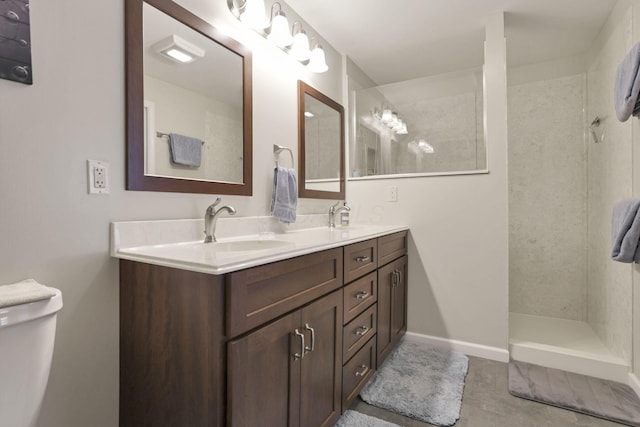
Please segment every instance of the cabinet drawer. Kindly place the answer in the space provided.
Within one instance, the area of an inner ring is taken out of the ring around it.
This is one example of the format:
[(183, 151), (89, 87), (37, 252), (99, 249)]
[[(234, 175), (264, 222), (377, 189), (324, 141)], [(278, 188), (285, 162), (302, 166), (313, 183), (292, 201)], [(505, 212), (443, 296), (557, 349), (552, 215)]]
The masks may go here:
[(344, 327), (343, 336), (343, 361), (349, 360), (353, 355), (357, 353), (360, 348), (376, 333), (377, 315), (377, 306), (374, 304)]
[(328, 293), (343, 286), (342, 247), (239, 271), (228, 274), (226, 283), (227, 299), (227, 336), (231, 338), (255, 328)]
[(374, 270), (377, 265), (377, 243), (376, 239), (372, 239), (366, 241), (344, 246), (344, 283), (348, 283)]
[(407, 253), (408, 235), (408, 231), (404, 231), (381, 237), (378, 240), (378, 267), (382, 266), (395, 259), (406, 254)]
[(374, 372), (376, 364), (376, 340), (375, 336), (343, 367), (342, 408), (342, 412), (347, 410), (362, 388), (370, 379)]
[(374, 272), (346, 286), (344, 290), (344, 311), (343, 316), (345, 324), (352, 320), (365, 310), (372, 304), (377, 301), (377, 276), (376, 272)]

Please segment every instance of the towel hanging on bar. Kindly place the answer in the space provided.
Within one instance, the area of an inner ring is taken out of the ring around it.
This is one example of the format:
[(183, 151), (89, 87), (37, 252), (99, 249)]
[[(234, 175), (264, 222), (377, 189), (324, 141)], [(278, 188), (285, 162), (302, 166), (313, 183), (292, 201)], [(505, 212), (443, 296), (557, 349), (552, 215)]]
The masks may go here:
[(622, 122), (626, 121), (632, 114), (637, 117), (640, 113), (640, 108), (636, 105), (638, 101), (640, 93), (640, 43), (638, 43), (630, 51), (619, 65), (617, 69), (617, 73), (614, 91), (614, 102), (617, 118)]

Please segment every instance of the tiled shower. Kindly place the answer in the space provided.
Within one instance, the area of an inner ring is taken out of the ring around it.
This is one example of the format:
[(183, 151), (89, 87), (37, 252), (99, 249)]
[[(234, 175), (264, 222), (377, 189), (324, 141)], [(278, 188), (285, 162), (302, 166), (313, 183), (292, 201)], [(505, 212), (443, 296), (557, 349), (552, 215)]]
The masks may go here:
[[(611, 260), (611, 209), (616, 200), (632, 197), (632, 137), (631, 122), (619, 123), (616, 118), (613, 103), (613, 89), (617, 67), (632, 45), (632, 8), (628, 9), (609, 30), (605, 29), (588, 54), (564, 62), (573, 64), (572, 71), (537, 80), (534, 73), (518, 72), (508, 91), (509, 165), (510, 349), (512, 358), (626, 382), (631, 357), (632, 339), (632, 270), (630, 264), (621, 264)], [(601, 120), (592, 135), (588, 127), (597, 117)]]

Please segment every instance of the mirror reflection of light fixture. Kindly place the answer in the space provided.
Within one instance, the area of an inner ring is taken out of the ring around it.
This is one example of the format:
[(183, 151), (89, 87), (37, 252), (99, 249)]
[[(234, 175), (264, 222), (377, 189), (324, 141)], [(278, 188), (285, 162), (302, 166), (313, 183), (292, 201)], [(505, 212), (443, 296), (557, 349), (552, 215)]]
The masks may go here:
[(173, 35), (161, 40), (153, 45), (152, 49), (156, 52), (178, 63), (189, 63), (205, 56), (205, 50), (191, 43), (176, 35)]
[(417, 145), (420, 150), (424, 153), (434, 153), (434, 149), (432, 145), (428, 143), (422, 138), (421, 138), (417, 141)]
[(266, 14), (264, 0), (245, 0), (243, 9), (239, 17), (240, 21), (254, 29), (260, 31), (265, 29), (269, 24), (269, 20)]
[(403, 120), (399, 118), (398, 114), (390, 109), (385, 107), (381, 113), (374, 109), (373, 116), (377, 119), (389, 129), (397, 134), (403, 135), (404, 134), (408, 134), (408, 130), (407, 125)]
[(324, 50), (320, 44), (316, 42), (315, 46), (311, 52), (310, 60), (307, 66), (309, 70), (315, 73), (322, 73), (327, 71), (328, 67), (326, 63)]
[[(293, 44), (290, 52), (293, 57), (300, 62), (306, 61), (310, 59), (311, 53), (309, 46), (309, 39), (300, 22), (296, 21), (293, 25)], [(296, 24), (298, 24), (298, 29), (296, 32)]]
[(315, 115), (312, 113), (308, 111), (305, 111), (304, 114), (305, 117), (310, 118), (314, 117)]
[(289, 29), (289, 23), (280, 3), (277, 2), (273, 4), (271, 11), (271, 27), (267, 39), (280, 48), (284, 48), (291, 45), (293, 41), (293, 38)]

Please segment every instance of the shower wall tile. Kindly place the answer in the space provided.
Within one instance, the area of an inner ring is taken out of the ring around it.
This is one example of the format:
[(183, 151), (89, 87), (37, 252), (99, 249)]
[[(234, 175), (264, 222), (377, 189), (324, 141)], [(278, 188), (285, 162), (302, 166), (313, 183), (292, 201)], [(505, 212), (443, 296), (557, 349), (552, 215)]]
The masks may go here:
[(613, 101), (613, 92), (617, 66), (631, 47), (632, 14), (630, 8), (610, 35), (588, 69), (588, 98), (587, 123), (597, 116), (603, 119), (598, 131), (604, 134), (603, 142), (597, 144), (590, 141), (588, 145), (588, 282), (587, 289), (588, 301), (587, 320), (613, 353), (629, 361), (631, 356), (632, 322), (632, 271), (630, 265), (611, 261), (611, 215), (613, 204), (618, 200), (632, 196), (632, 137), (631, 120), (622, 124), (616, 119)]
[(587, 212), (586, 161), (583, 109), (585, 102), (585, 74), (572, 76), (509, 87), (508, 99), (509, 155), (509, 199), (510, 311), (584, 321), (586, 299), (586, 248)]

